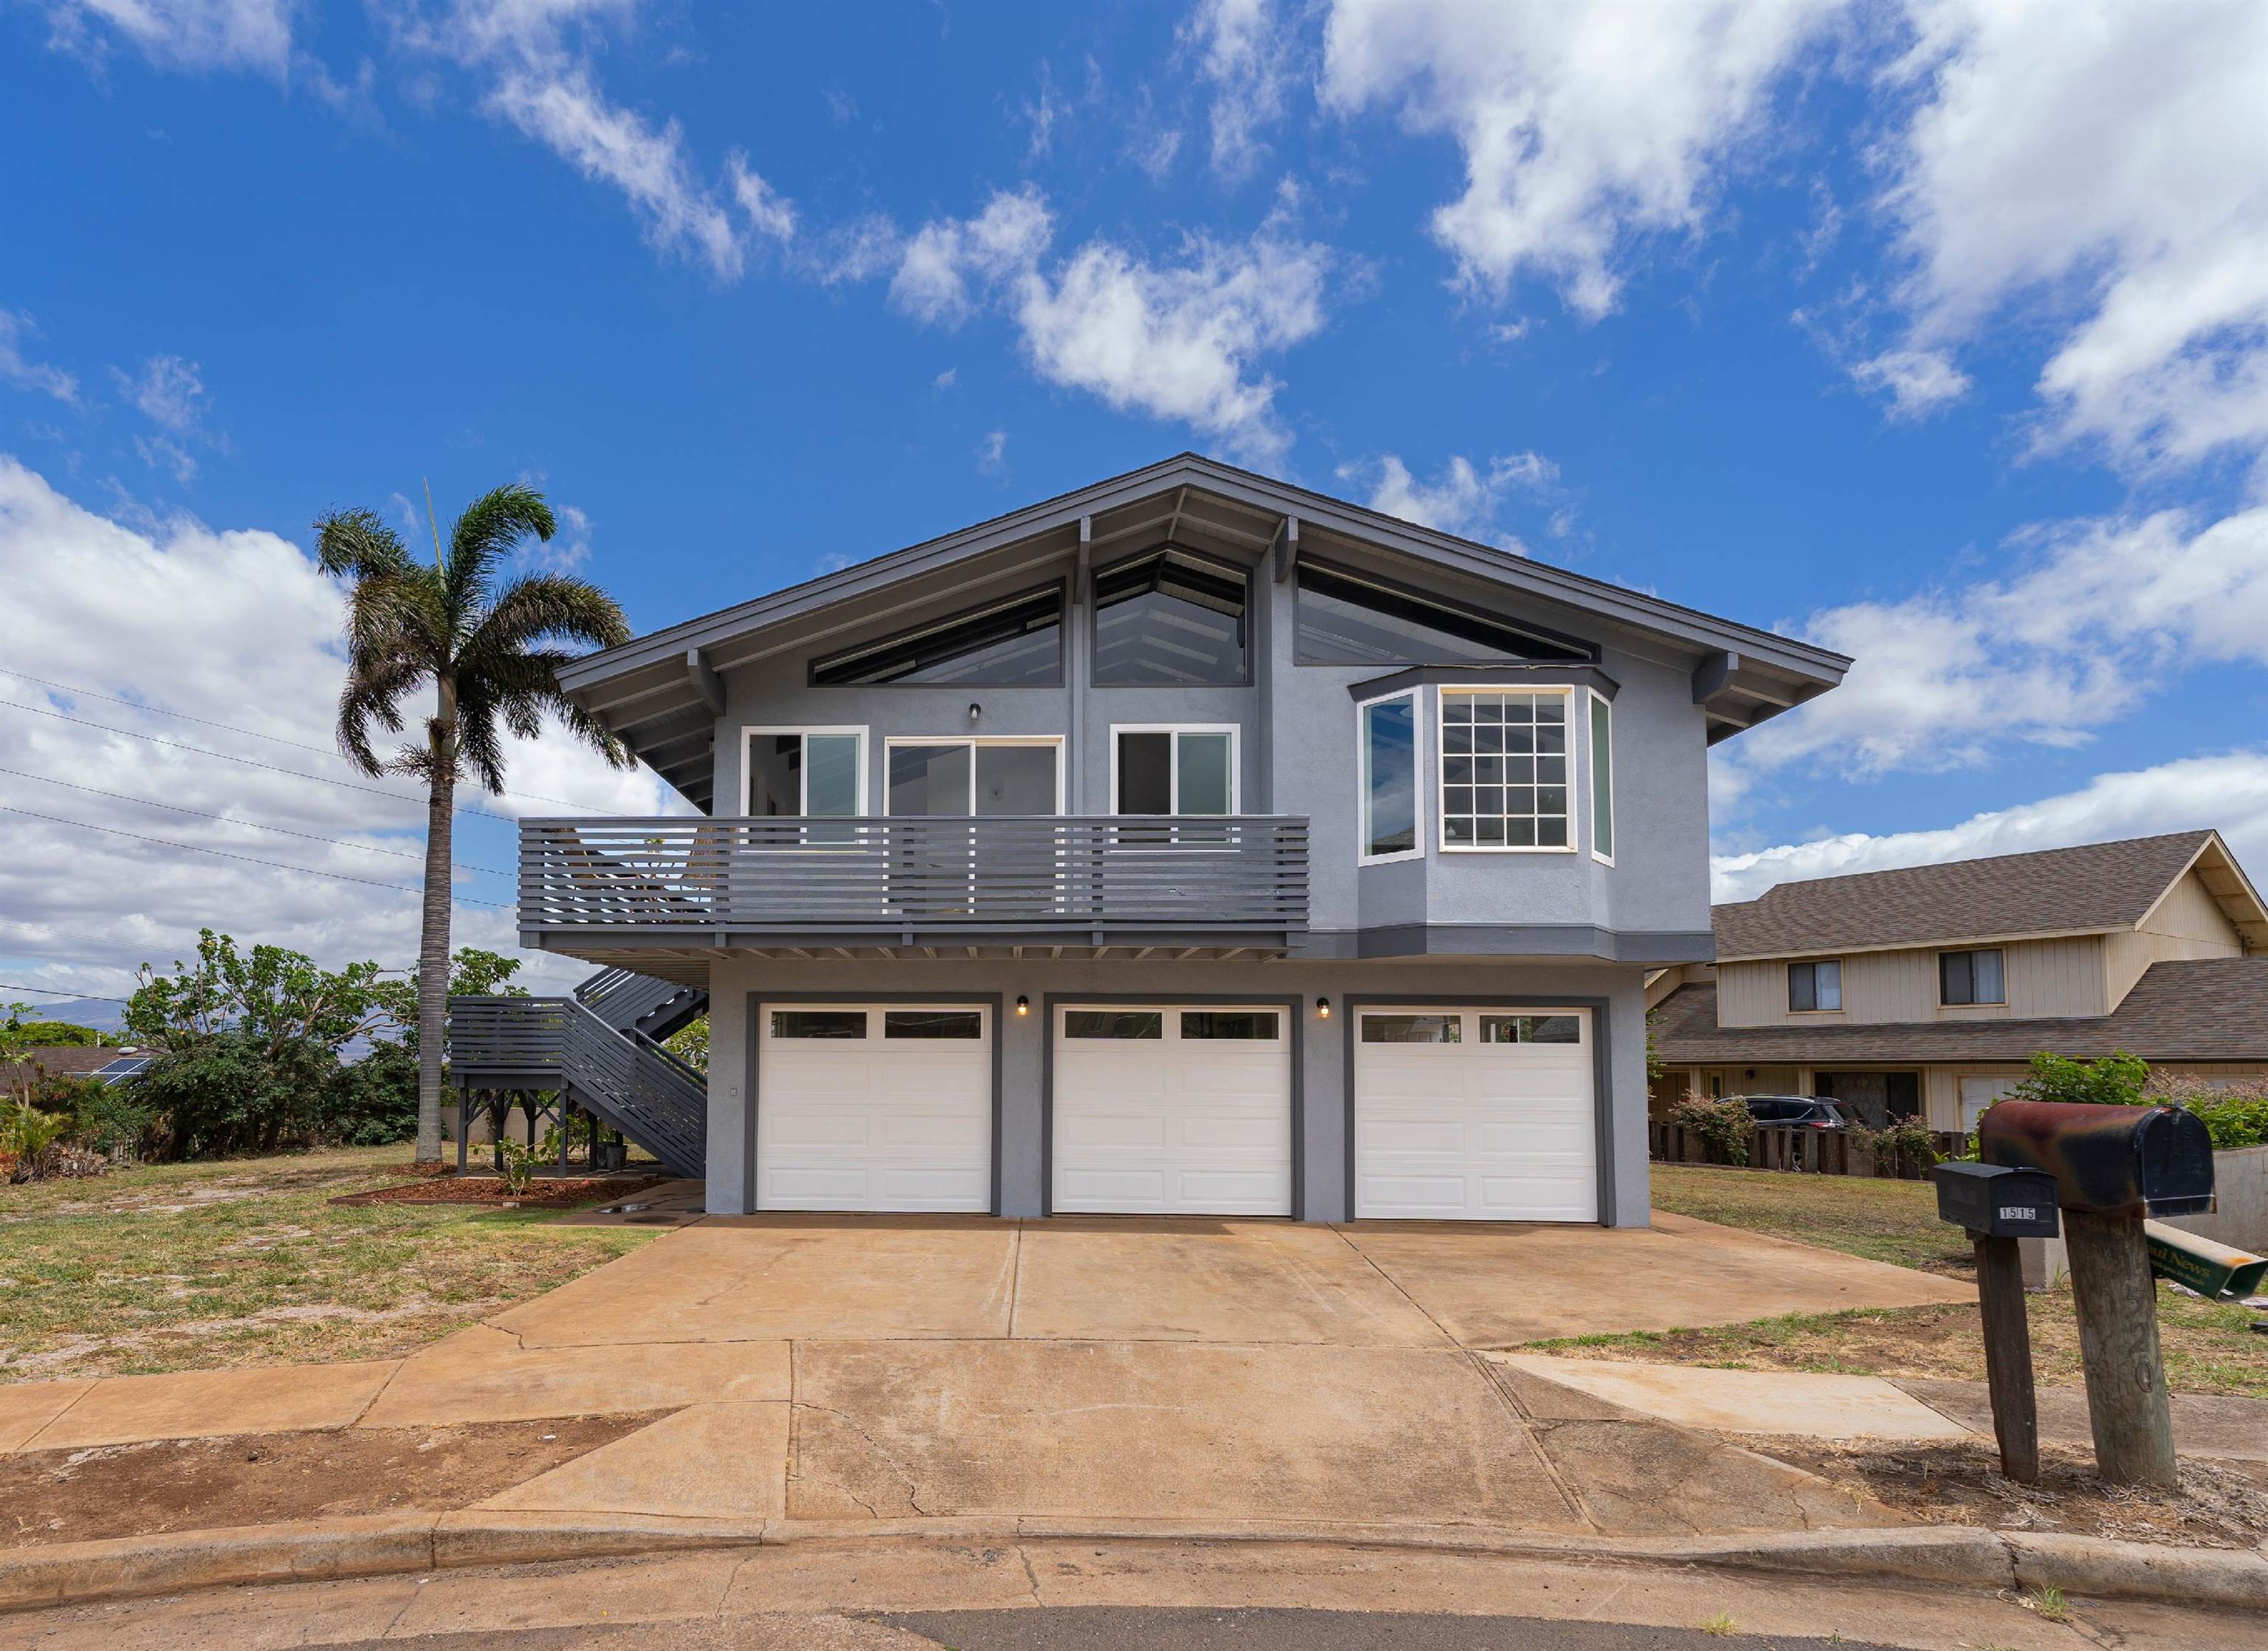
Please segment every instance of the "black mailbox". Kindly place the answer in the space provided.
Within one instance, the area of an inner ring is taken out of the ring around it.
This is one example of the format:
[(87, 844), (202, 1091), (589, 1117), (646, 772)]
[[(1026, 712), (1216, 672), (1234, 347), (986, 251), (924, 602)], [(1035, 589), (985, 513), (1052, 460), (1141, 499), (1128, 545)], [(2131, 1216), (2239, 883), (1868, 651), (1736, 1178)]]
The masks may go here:
[(1978, 1125), (1980, 1155), (1986, 1164), (2044, 1171), (2056, 1183), (2056, 1201), (2065, 1210), (2106, 1215), (2181, 1215), (2213, 1208), (2214, 1173), (2211, 1139), (2203, 1121), (2186, 1109), (2168, 1106), (2122, 1106), (2010, 1100), (1987, 1109)]
[(1946, 1162), (1934, 1167), (1940, 1219), (1980, 1235), (1998, 1237), (2056, 1237), (2059, 1232), (2056, 1179), (2042, 1170), (1968, 1162)]

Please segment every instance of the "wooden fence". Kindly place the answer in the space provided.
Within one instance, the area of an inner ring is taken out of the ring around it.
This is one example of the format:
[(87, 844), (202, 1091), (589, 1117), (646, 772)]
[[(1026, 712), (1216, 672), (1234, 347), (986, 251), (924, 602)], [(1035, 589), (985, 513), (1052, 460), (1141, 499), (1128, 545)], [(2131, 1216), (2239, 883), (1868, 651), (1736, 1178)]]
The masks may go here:
[[(1927, 1178), (1935, 1161), (1958, 1156), (1965, 1148), (1965, 1137), (1956, 1132), (1930, 1131), (1933, 1155), (1925, 1162), (1919, 1153), (1878, 1153), (1867, 1141), (1850, 1131), (1759, 1125), (1749, 1131), (1748, 1168), (1776, 1171), (1919, 1180)], [(1705, 1163), (1712, 1161), (1700, 1131), (1690, 1126), (1657, 1120), (1649, 1120), (1650, 1156), (1658, 1162)]]

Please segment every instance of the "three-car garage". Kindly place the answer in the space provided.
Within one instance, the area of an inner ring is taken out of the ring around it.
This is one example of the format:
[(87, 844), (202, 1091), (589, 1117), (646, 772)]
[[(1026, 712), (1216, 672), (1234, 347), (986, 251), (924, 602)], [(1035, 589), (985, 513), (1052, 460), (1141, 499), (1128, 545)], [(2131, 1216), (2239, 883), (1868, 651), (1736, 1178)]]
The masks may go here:
[(1591, 1222), (1602, 1219), (1597, 1013), (1590, 1007), (1349, 1002), (1327, 1027), (1321, 999), (1044, 999), (1035, 1015), (1027, 999), (972, 1000), (755, 1003), (755, 1207), (763, 1211), (983, 1212), (999, 1208), (1003, 1015), (1042, 1036), (1038, 1155), (1049, 1213), (1292, 1217), (1307, 1213), (1300, 1185), (1301, 1035), (1342, 1045), (1345, 1072), (1330, 1084), (1345, 1126), (1348, 1213), (1355, 1219)]

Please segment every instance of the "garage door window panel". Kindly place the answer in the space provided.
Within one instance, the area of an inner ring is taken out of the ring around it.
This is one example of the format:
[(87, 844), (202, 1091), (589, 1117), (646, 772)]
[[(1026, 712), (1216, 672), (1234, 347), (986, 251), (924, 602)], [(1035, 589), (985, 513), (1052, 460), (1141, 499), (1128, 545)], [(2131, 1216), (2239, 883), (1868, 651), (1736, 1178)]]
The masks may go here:
[(1480, 1017), (1480, 1041), (1484, 1043), (1580, 1043), (1581, 1040), (1581, 1018), (1572, 1015), (1484, 1015)]
[(1367, 1014), (1361, 1017), (1360, 1041), (1370, 1043), (1456, 1044), (1462, 1043), (1461, 1017), (1452, 1014)]
[(1279, 1015), (1272, 1011), (1183, 1011), (1180, 1016), (1180, 1036), (1183, 1041), (1272, 1041), (1278, 1036)]
[(771, 1013), (772, 1036), (780, 1039), (805, 1040), (809, 1039), (846, 1040), (865, 1039), (867, 1036), (867, 1015), (865, 1011), (800, 1011), (776, 1010)]
[(889, 1011), (885, 1013), (884, 1038), (891, 1040), (934, 1040), (977, 1041), (983, 1037), (983, 1016), (977, 1011)]
[(1065, 1014), (1065, 1036), (1071, 1038), (1120, 1040), (1158, 1040), (1163, 1037), (1163, 1014), (1158, 1011), (1070, 1010)]

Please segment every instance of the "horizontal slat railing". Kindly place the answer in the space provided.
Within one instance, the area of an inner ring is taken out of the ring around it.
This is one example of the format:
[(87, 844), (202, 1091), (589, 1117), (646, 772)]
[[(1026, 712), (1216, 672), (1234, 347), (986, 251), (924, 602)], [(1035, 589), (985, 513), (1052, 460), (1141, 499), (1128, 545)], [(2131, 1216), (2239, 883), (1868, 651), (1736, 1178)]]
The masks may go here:
[(521, 928), (744, 931), (939, 929), (1071, 932), (1110, 927), (1197, 932), (1304, 931), (1307, 916), (1307, 821), (1295, 816), (1073, 816), (593, 820), (525, 819), (521, 822), (519, 904)]
[(523, 1086), (534, 1075), (553, 1079), (579, 1102), (651, 1153), (678, 1176), (698, 1177), (705, 1169), (706, 1087), (702, 1077), (637, 1034), (619, 1032), (573, 998), (459, 997), (450, 1001), (449, 1047), (453, 1080), (466, 1087), (481, 1087), (484, 1081)]
[(576, 986), (574, 997), (618, 1031), (634, 1027), (645, 1016), (678, 996), (686, 989), (677, 984), (617, 968), (600, 970)]

